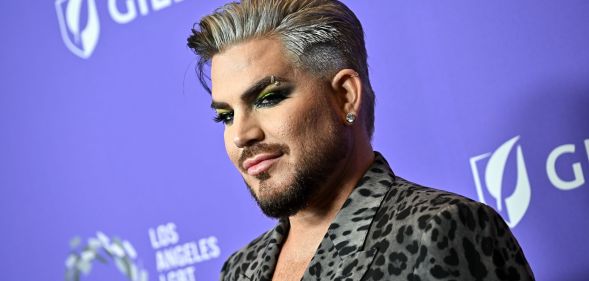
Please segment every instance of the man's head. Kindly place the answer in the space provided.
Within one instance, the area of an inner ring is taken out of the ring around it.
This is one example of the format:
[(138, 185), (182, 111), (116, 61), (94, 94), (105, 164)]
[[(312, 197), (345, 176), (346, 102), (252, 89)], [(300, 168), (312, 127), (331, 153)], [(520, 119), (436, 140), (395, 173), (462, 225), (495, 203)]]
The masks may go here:
[(363, 109), (365, 124), (370, 137), (374, 130), (374, 93), (370, 83), (363, 29), (360, 22), (352, 11), (342, 3), (336, 0), (246, 0), (239, 3), (229, 3), (217, 10), (212, 14), (202, 18), (198, 27), (192, 30), (193, 34), (188, 39), (188, 45), (199, 56), (198, 75), (203, 85), (208, 89), (204, 67), (214, 56), (230, 46), (249, 40), (263, 38), (276, 38), (281, 41), (293, 64), (300, 68), (330, 80), (340, 70), (346, 68), (354, 69), (359, 75), (363, 84), (364, 100)]
[[(211, 62), (212, 106), (217, 113), (216, 120), (225, 123), (225, 143), (228, 155), (241, 173), (253, 196), (266, 214), (275, 217), (289, 216), (296, 213), (318, 197), (324, 198), (322, 187), (336, 184), (350, 168), (350, 158), (359, 143), (368, 143), (372, 132), (374, 97), (369, 83), (363, 34), (359, 21), (349, 9), (337, 1), (317, 0), (251, 0), (227, 5), (201, 20), (199, 30), (194, 30), (187, 43), (199, 56), (199, 76), (206, 88), (203, 66)], [(345, 117), (349, 112), (359, 117), (356, 123), (346, 121)]]

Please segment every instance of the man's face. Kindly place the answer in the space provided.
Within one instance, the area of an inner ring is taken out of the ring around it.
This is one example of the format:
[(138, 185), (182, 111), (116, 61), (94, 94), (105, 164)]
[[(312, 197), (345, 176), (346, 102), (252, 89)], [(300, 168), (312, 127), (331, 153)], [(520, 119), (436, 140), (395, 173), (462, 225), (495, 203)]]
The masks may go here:
[(288, 58), (281, 42), (275, 39), (257, 39), (234, 45), (213, 57), (211, 70), (213, 107), (216, 111), (218, 121), (225, 123), (224, 139), (227, 152), (231, 160), (243, 177), (252, 194), (265, 214), (272, 217), (283, 217), (292, 215), (305, 207), (314, 196), (321, 192), (321, 187), (329, 183), (337, 173), (342, 170), (343, 162), (349, 147), (337, 100), (331, 89), (330, 82), (294, 67)]

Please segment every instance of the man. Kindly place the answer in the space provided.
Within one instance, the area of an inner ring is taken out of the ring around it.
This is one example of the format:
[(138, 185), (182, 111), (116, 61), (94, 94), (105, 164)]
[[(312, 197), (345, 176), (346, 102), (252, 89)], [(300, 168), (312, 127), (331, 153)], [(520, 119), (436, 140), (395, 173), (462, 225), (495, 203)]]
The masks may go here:
[(369, 81), (362, 27), (356, 16), (343, 4), (334, 0), (245, 0), (240, 3), (232, 3), (203, 18), (188, 40), (188, 44), (199, 56), (199, 77), (208, 90), (204, 65), (210, 62), (212, 107), (216, 112), (216, 121), (225, 123), (224, 139), (228, 156), (242, 175), (253, 196), (266, 215), (279, 219), (279, 224), (230, 257), (223, 267), (221, 280), (533, 280), (533, 275), (517, 242), (502, 219), (489, 207), (457, 195), (416, 185), (394, 175), (383, 157), (373, 150), (370, 142), (374, 124), (374, 95)]

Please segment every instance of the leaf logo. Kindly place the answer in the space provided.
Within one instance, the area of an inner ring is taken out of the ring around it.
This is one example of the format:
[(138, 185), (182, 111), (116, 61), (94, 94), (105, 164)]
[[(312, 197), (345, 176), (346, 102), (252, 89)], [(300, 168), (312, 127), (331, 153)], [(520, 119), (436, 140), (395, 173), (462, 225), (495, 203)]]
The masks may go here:
[(505, 167), (510, 154), (520, 137), (516, 136), (503, 144), (492, 153), (486, 153), (470, 158), (470, 163), (477, 191), (477, 195), (482, 203), (486, 203), (477, 163), (484, 159), (489, 158), (484, 173), (484, 181), (487, 191), (496, 201), (496, 209), (501, 212), (505, 207), (508, 218), (506, 223), (512, 228), (516, 226), (524, 216), (531, 200), (531, 189), (521, 145), (517, 145), (516, 149), (517, 169), (517, 174), (516, 185), (514, 191), (511, 195), (507, 196), (503, 195), (503, 180), (505, 172)]
[[(56, 0), (55, 4), (62, 38), (66, 46), (71, 52), (80, 57), (86, 59), (90, 57), (97, 45), (100, 33), (100, 23), (96, 6), (95, 0)], [(86, 13), (86, 22), (82, 23), (83, 13)]]
[(126, 276), (129, 281), (149, 281), (148, 273), (137, 259), (137, 253), (130, 242), (116, 237), (111, 238), (103, 233), (99, 231), (95, 237), (88, 237), (87, 243), (83, 243), (82, 239), (76, 235), (70, 242), (70, 246), (71, 250), (65, 262), (66, 269), (65, 276), (65, 281), (80, 281), (82, 276), (86, 276), (90, 274), (94, 264), (97, 261), (107, 265), (110, 261), (114, 263), (121, 273)]

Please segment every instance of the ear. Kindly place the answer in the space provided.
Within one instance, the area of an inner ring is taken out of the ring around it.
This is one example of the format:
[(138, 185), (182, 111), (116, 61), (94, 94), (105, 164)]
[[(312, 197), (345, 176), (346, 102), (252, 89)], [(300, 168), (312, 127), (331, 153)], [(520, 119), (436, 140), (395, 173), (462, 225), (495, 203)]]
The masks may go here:
[(362, 82), (357, 72), (352, 69), (342, 69), (333, 77), (331, 85), (337, 97), (338, 104), (341, 111), (342, 120), (345, 120), (346, 114), (351, 113), (357, 116), (360, 116), (360, 112), (363, 94), (362, 88)]

